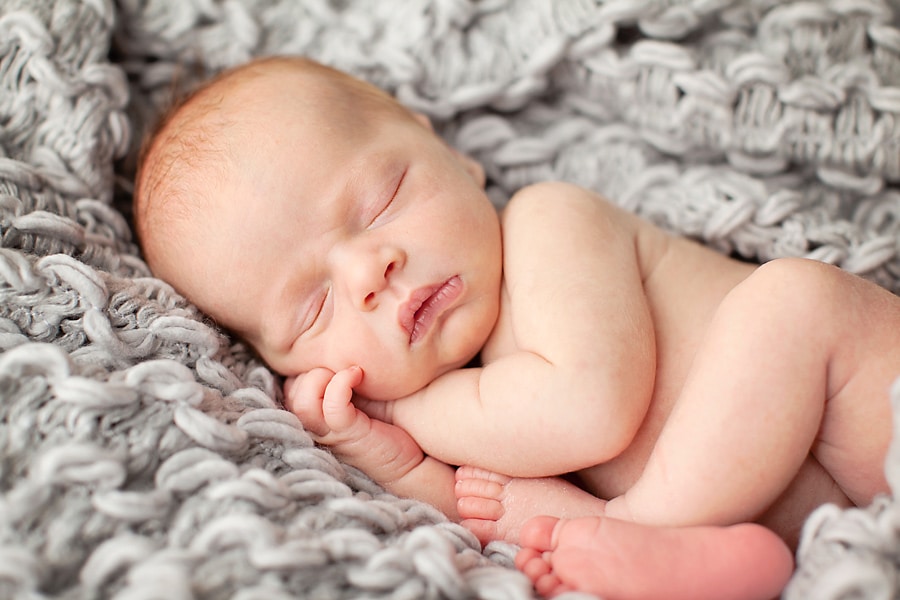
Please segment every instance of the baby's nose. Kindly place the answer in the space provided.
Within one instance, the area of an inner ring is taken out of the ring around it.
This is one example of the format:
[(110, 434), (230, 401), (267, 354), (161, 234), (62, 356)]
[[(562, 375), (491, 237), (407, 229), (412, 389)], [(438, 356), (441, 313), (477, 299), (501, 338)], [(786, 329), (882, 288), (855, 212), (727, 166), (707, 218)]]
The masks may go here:
[(405, 256), (401, 250), (389, 247), (373, 248), (359, 248), (357, 252), (349, 252), (344, 255), (343, 265), (337, 267), (344, 271), (348, 292), (359, 310), (373, 311), (378, 305), (385, 290), (389, 288), (393, 278), (405, 263)]
[(396, 263), (392, 260), (384, 268), (382, 275), (378, 276), (377, 272), (380, 267), (376, 265), (375, 276), (369, 285), (367, 285), (363, 291), (368, 290), (362, 300), (362, 308), (366, 310), (371, 310), (377, 307), (379, 298), (382, 291), (388, 287), (390, 283), (391, 273), (396, 269)]

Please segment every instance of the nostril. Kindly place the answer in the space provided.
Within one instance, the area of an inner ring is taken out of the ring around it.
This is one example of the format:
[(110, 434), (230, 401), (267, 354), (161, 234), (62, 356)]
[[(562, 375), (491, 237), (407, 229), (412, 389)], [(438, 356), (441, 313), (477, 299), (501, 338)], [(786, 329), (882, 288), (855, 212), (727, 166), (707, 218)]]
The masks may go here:
[(368, 293), (363, 302), (367, 305), (372, 303), (375, 297), (375, 293), (373, 292), (369, 292), (371, 293)]
[(395, 264), (396, 263), (392, 262), (387, 265), (387, 266), (384, 273), (384, 277), (387, 278), (390, 273), (394, 270)]

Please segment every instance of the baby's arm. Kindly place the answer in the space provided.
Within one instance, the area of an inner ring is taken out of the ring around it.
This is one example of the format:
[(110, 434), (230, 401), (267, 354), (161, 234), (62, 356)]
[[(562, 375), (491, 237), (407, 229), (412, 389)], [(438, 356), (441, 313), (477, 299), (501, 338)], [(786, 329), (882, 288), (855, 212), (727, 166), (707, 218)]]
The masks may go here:
[(435, 506), (452, 519), (458, 520), (454, 490), (454, 468), (426, 455), (413, 439), (400, 428), (369, 417), (352, 403), (353, 389), (362, 381), (363, 373), (359, 367), (351, 367), (335, 373), (325, 368), (318, 368), (288, 380), (285, 387), (285, 406), (296, 414), (317, 443), (324, 445), (345, 462), (361, 470), (392, 493), (404, 497), (419, 499)]
[(665, 245), (666, 235), (581, 187), (557, 183), (532, 186), (515, 195), (503, 215), (504, 255), (504, 318), (508, 320), (516, 348), (487, 358), (484, 368), (453, 370), (414, 395), (392, 403), (389, 420), (409, 431), (426, 453), (452, 464), (472, 464), (511, 475), (532, 477), (570, 472), (611, 459), (628, 446), (646, 414), (654, 384), (655, 362), (655, 334), (642, 280), (650, 262), (645, 246)]

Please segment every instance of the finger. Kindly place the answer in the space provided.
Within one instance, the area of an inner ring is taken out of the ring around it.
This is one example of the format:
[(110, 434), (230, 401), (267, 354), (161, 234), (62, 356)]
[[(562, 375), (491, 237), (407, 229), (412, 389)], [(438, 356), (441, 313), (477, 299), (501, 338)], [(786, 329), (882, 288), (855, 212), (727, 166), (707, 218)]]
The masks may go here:
[(354, 365), (342, 370), (336, 374), (347, 378), (346, 381), (347, 385), (352, 389), (359, 385), (362, 381), (364, 374), (361, 367)]
[(353, 366), (336, 373), (326, 387), (322, 407), (323, 417), (329, 428), (334, 431), (341, 431), (350, 428), (359, 417), (356, 407), (352, 404), (353, 388), (362, 381), (362, 371), (359, 367)]
[(283, 387), (284, 405), (287, 410), (293, 412), (293, 407), (292, 409), (293, 401), (292, 394), (291, 392), (297, 380), (297, 376), (293, 376), (286, 378)]
[(334, 375), (331, 370), (320, 368), (316, 368), (297, 377), (289, 391), (289, 399), (285, 404), (290, 406), (290, 410), (300, 419), (306, 429), (315, 436), (325, 436), (329, 430), (322, 411), (323, 400), (326, 388)]

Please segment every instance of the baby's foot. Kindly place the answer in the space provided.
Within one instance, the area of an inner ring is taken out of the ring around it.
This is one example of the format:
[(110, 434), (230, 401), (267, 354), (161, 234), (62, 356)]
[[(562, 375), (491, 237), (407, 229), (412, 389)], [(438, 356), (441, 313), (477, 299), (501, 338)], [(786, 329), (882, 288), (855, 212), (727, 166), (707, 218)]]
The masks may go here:
[(503, 540), (518, 544), (520, 527), (533, 516), (549, 514), (569, 518), (602, 514), (606, 502), (559, 478), (513, 478), (475, 467), (464, 466), (457, 469), (455, 490), (457, 498), (457, 509), (465, 527), (474, 533), (483, 544), (495, 540)]
[(521, 542), (524, 547), (516, 557), (516, 566), (530, 578), (539, 594), (549, 597), (573, 590), (596, 594), (610, 600), (623, 599), (635, 600), (665, 598), (672, 600), (684, 599), (761, 600), (777, 597), (791, 575), (793, 564), (792, 555), (782, 540), (769, 530), (755, 524), (745, 524), (728, 527), (695, 527), (673, 528), (647, 526), (605, 517), (591, 517), (568, 520), (542, 516), (528, 521), (521, 530)]

